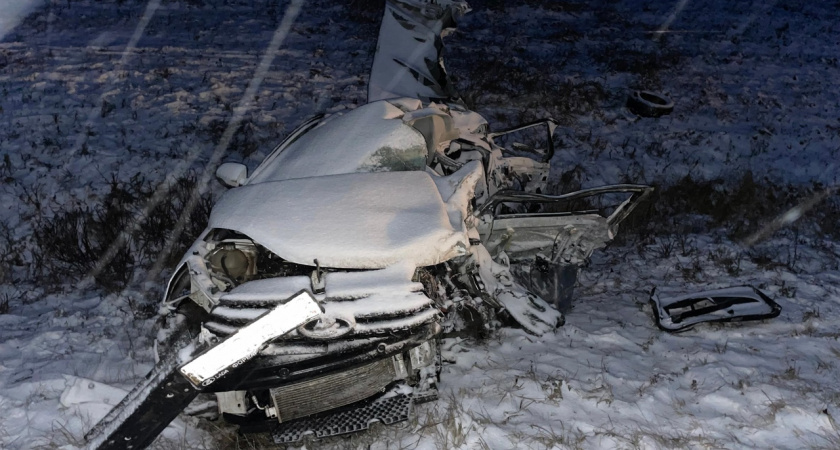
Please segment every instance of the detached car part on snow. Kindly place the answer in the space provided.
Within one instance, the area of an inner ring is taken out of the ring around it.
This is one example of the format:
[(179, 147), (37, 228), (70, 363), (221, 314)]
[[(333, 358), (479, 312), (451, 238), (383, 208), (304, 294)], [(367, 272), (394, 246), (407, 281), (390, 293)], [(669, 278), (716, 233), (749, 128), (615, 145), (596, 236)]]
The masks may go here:
[(655, 289), (651, 294), (650, 301), (658, 327), (663, 330), (673, 332), (686, 331), (699, 323), (710, 322), (736, 322), (767, 319), (778, 317), (782, 308), (763, 292), (751, 286), (739, 286), (720, 289), (704, 291), (688, 294), (664, 293)]
[[(222, 164), (216, 175), (231, 188), (216, 203), (206, 229), (178, 265), (165, 293), (164, 307), (169, 311), (158, 337), (158, 365), (148, 377), (88, 435), (92, 448), (140, 448), (148, 444), (199, 392), (214, 393), (220, 414), (243, 431), (273, 431), (276, 442), (294, 442), (309, 433), (322, 436), (364, 429), (371, 420), (391, 423), (406, 418), (413, 402), (434, 399), (440, 367), (439, 337), (454, 333), (482, 335), (498, 323), (515, 323), (534, 335), (542, 335), (562, 324), (578, 269), (614, 237), (620, 223), (653, 189), (643, 185), (613, 185), (560, 195), (546, 195), (554, 122), (548, 119), (492, 134), (485, 119), (457, 101), (440, 60), (440, 36), (467, 7), (462, 2), (387, 1), (367, 104), (334, 118), (312, 118), (289, 135), (250, 175), (242, 164)], [(278, 312), (300, 298), (302, 311), (286, 316), (273, 336), (263, 325)], [(543, 133), (528, 146), (515, 139), (520, 132)], [(317, 302), (318, 311), (304, 301), (308, 297)]]

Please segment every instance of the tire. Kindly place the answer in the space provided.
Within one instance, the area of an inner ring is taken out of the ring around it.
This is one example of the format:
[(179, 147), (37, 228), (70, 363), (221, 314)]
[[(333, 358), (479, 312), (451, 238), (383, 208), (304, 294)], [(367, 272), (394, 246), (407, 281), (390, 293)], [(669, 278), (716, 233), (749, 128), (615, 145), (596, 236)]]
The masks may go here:
[(663, 95), (649, 91), (637, 91), (631, 93), (627, 100), (627, 106), (630, 111), (638, 116), (655, 118), (671, 113), (674, 106), (673, 101)]

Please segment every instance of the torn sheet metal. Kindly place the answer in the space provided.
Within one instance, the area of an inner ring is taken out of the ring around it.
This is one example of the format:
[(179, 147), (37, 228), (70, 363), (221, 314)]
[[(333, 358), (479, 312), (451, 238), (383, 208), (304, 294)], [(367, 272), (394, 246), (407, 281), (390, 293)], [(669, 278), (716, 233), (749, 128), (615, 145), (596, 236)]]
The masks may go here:
[(782, 308), (765, 294), (752, 286), (735, 287), (713, 290), (681, 295), (673, 295), (657, 292), (655, 288), (650, 299), (658, 327), (667, 331), (683, 331), (690, 328), (698, 323), (707, 322), (731, 322), (766, 319), (776, 317), (780, 314)]
[(370, 78), (368, 97), (369, 102), (398, 97), (408, 97), (421, 99), (425, 101), (456, 98), (455, 91), (443, 65), (442, 57), (443, 47), (442, 38), (449, 31), (455, 28), (456, 20), (469, 10), (467, 3), (457, 0), (442, 0), (433, 2), (424, 0), (388, 0), (386, 4)]

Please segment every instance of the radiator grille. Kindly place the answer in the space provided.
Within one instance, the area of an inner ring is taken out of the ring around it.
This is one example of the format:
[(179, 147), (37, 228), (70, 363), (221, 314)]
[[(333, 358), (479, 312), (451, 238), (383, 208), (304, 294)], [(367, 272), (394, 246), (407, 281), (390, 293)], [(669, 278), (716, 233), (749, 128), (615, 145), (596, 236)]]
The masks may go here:
[(384, 390), (386, 386), (397, 378), (392, 357), (345, 371), (314, 378), (269, 390), (280, 421), (282, 422), (341, 407), (367, 398)]

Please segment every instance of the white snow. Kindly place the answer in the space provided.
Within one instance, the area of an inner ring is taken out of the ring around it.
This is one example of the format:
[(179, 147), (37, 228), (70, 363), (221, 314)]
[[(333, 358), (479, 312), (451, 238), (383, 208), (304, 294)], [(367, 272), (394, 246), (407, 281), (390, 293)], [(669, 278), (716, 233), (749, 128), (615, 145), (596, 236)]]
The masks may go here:
[(481, 197), (486, 191), (486, 182), (484, 172), (484, 166), (478, 161), (470, 161), (453, 174), (445, 177), (435, 177), (434, 181), (446, 204), (451, 227), (466, 232), (466, 222), (470, 221), (471, 203), (475, 197)]
[[(356, 319), (377, 316), (387, 316), (429, 308), (433, 302), (422, 292), (423, 284), (411, 281), (415, 270), (414, 265), (408, 262), (402, 262), (380, 270), (325, 273), (325, 292), (316, 296), (321, 302), (324, 312), (320, 318), (326, 322), (334, 322), (339, 319), (355, 324)], [(229, 294), (224, 295), (222, 299), (236, 299), (249, 301), (282, 300), (282, 292), (293, 283), (275, 282), (283, 279), (272, 279), (249, 282), (237, 287)], [(236, 320), (241, 319), (253, 320), (270, 310), (266, 308), (242, 308), (219, 306), (212, 311), (214, 315)], [(415, 326), (436, 316), (436, 310), (433, 309), (398, 323)], [(290, 277), (289, 279), (306, 283), (305, 288), (309, 288), (309, 279), (304, 277)], [(367, 331), (372, 330), (371, 326), (360, 324), (355, 329)], [(273, 296), (269, 293), (274, 287), (278, 289)], [(376, 330), (385, 329), (377, 322)], [(256, 284), (257, 288), (251, 288), (250, 284)]]
[[(330, 298), (335, 299), (364, 297), (376, 292), (385, 294), (394, 293), (416, 292), (422, 290), (422, 284), (411, 281), (416, 267), (409, 262), (401, 262), (380, 270), (345, 272), (327, 272), (321, 275), (325, 278), (325, 294), (319, 294), (316, 298)], [(229, 292), (221, 295), (220, 299), (235, 302), (275, 302), (287, 299), (299, 291), (311, 288), (311, 281), (309, 277), (298, 276), (294, 277), (281, 277), (250, 281), (234, 288)]]
[(252, 184), (228, 191), (216, 204), (210, 219), (209, 227), (236, 230), (246, 235), (284, 259), (300, 264), (313, 265), (315, 260), (323, 267), (344, 268), (382, 268), (403, 261), (410, 262), (416, 267), (433, 265), (451, 258), (466, 248), (468, 240), (463, 232), (451, 228), (445, 205), (430, 175), (424, 172), (383, 172), (337, 175)]
[(331, 298), (359, 298), (374, 293), (390, 294), (397, 293), (416, 292), (422, 290), (422, 284), (412, 281), (416, 267), (409, 262), (403, 261), (380, 270), (356, 272), (331, 272), (325, 274), (325, 296)]
[(326, 316), (363, 318), (367, 316), (396, 314), (420, 309), (431, 305), (432, 301), (421, 292), (386, 292), (375, 292), (363, 298), (352, 301), (332, 302), (324, 304)]
[(306, 133), (280, 153), (269, 166), (257, 168), (249, 184), (319, 176), (363, 172), (377, 172), (399, 170), (423, 170), (426, 162), (426, 142), (421, 134), (400, 120), (403, 114), (401, 110), (384, 100), (362, 106), (343, 115), (333, 118)]
[(84, 418), (93, 424), (105, 416), (126, 395), (128, 391), (88, 379), (65, 375), (66, 385), (59, 399), (60, 406), (74, 411), (73, 415)]
[(264, 302), (285, 300), (301, 290), (309, 288), (311, 285), (309, 277), (298, 276), (300, 277), (282, 277), (251, 281), (236, 287), (229, 292), (221, 295), (220, 299), (238, 302)]

